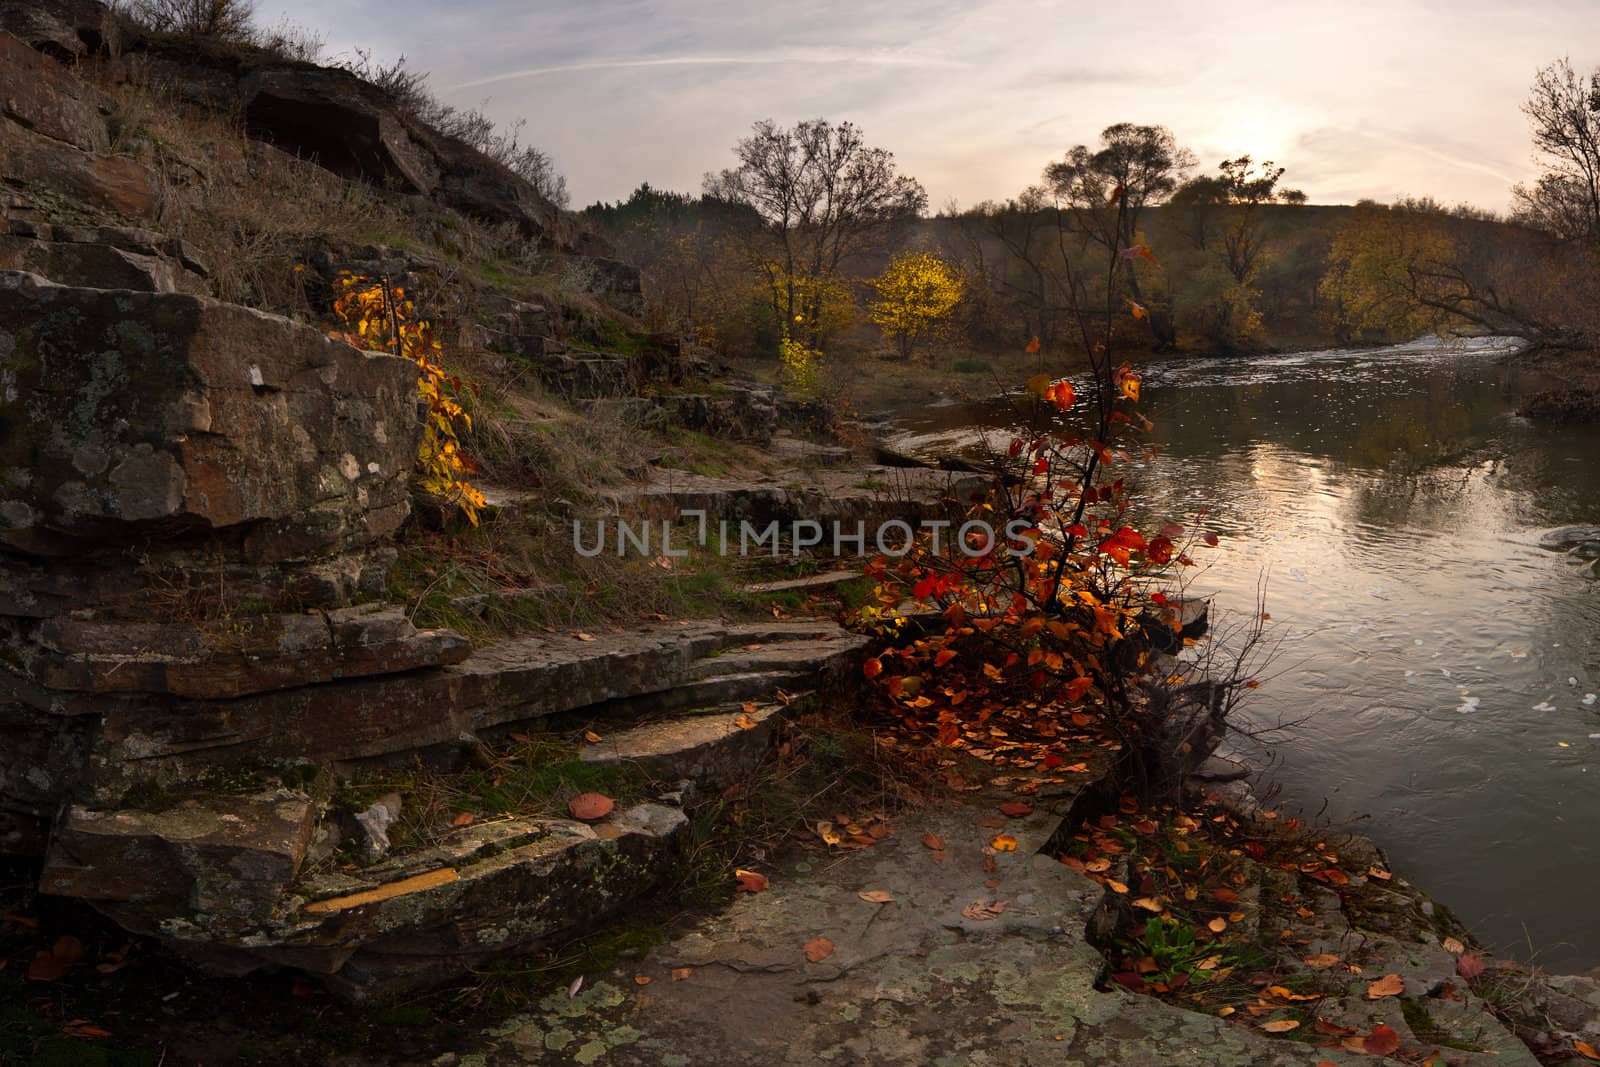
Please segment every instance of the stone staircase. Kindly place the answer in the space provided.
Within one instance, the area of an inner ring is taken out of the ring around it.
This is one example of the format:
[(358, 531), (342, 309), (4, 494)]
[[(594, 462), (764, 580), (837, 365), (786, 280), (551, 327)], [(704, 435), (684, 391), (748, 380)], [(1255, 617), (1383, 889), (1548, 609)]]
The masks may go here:
[[(41, 877), (44, 890), (87, 900), (129, 929), (156, 937), (211, 970), (238, 975), (265, 966), (293, 967), (319, 976), (341, 995), (356, 999), (393, 994), (462, 973), (489, 958), (534, 947), (589, 923), (648, 891), (672, 870), (686, 817), (681, 806), (698, 789), (719, 789), (749, 774), (761, 761), (793, 695), (857, 678), (868, 640), (819, 620), (749, 624), (693, 623), (580, 639), (570, 634), (504, 642), (453, 664), (389, 676), (381, 682), (391, 694), (402, 684), (435, 698), (408, 701), (461, 733), (431, 759), (447, 767), (482, 739), (516, 731), (566, 737), (581, 730), (601, 739), (580, 749), (582, 763), (627, 768), (669, 801), (643, 800), (594, 823), (545, 816), (507, 817), (450, 831), (432, 846), (386, 857), (372, 866), (301, 873), (319, 840), (329, 852), (324, 812), (306, 791), (281, 787), (240, 795), (199, 794), (169, 807), (71, 805), (57, 824)], [(348, 775), (372, 761), (419, 754), (449, 730), (384, 734), (382, 742), (343, 728), (296, 736), (301, 749)], [(189, 782), (216, 768), (217, 749), (123, 753), (123, 764), (141, 775), (157, 760)], [(309, 706), (333, 707), (317, 699), (329, 682), (301, 694)], [(198, 750), (214, 761), (191, 764)]]

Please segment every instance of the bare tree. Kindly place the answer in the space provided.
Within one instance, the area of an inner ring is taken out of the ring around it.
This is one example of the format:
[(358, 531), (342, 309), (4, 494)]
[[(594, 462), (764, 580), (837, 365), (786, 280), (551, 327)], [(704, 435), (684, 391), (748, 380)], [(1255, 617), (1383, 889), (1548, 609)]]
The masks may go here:
[(1600, 69), (1582, 78), (1566, 57), (1540, 70), (1523, 109), (1532, 126), (1534, 144), (1547, 170), (1531, 189), (1519, 185), (1514, 191), (1520, 218), (1536, 223), (1564, 238), (1600, 239)]
[(765, 225), (762, 245), (754, 251), (768, 283), (772, 310), (782, 333), (799, 317), (813, 345), (817, 342), (824, 288), (847, 256), (863, 250), (874, 235), (896, 222), (913, 219), (927, 207), (927, 194), (915, 179), (898, 173), (892, 152), (868, 145), (860, 130), (851, 123), (813, 119), (785, 129), (769, 119), (755, 124), (753, 135), (739, 140), (734, 149), (740, 165), (705, 177), (704, 190), (708, 196), (753, 209)]

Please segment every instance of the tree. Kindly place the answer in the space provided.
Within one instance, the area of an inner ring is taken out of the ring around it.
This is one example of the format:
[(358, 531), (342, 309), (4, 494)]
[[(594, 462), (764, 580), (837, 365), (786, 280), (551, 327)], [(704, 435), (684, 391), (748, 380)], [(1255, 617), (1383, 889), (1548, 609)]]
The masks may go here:
[(1202, 256), (1202, 262), (1191, 274), (1186, 294), (1192, 320), (1204, 335), (1225, 348), (1234, 348), (1258, 334), (1263, 319), (1256, 305), (1260, 294), (1256, 286), (1271, 236), (1262, 207), (1273, 204), (1298, 205), (1306, 201), (1304, 192), (1278, 187), (1285, 168), (1268, 161), (1257, 166), (1249, 155), (1223, 161), (1216, 174), (1200, 176), (1186, 183), (1172, 195), (1169, 206), (1176, 220), (1176, 228)]
[(863, 251), (873, 237), (895, 223), (914, 218), (927, 207), (927, 194), (915, 179), (898, 173), (892, 152), (868, 145), (861, 131), (851, 123), (813, 119), (785, 129), (769, 119), (755, 124), (753, 135), (735, 144), (738, 167), (705, 176), (705, 193), (754, 210), (764, 223), (751, 253), (768, 289), (771, 313), (782, 337), (799, 327), (809, 348), (820, 344), (825, 310), (823, 302), (841, 263), (850, 255)]
[[(1070, 149), (1064, 159), (1048, 166), (1044, 176), (1059, 202), (1069, 213), (1075, 228), (1110, 252), (1135, 246), (1143, 209), (1164, 202), (1175, 191), (1184, 174), (1196, 164), (1193, 153), (1179, 145), (1167, 127), (1119, 123), (1103, 129), (1097, 150), (1081, 144)], [(1145, 317), (1159, 347), (1168, 347), (1176, 341), (1169, 317), (1156, 308)], [(1137, 302), (1143, 300), (1136, 271), (1128, 270), (1122, 275), (1130, 297)]]
[(895, 256), (884, 273), (869, 283), (877, 295), (872, 305), (872, 320), (897, 344), (902, 359), (909, 358), (914, 342), (928, 335), (946, 323), (962, 299), (964, 285), (960, 272), (940, 255), (926, 251), (908, 251)]
[[(1053, 301), (1055, 264), (1061, 232), (1052, 220), (1051, 192), (1042, 186), (1030, 186), (1015, 198), (1004, 202), (986, 201), (952, 216), (967, 250), (968, 277), (974, 286), (983, 285), (1015, 319), (996, 331), (1019, 343), (1036, 336), (1045, 344), (1052, 343), (1062, 308)], [(998, 244), (998, 254), (991, 257), (986, 248)]]
[(1575, 341), (1575, 328), (1559, 324), (1572, 318), (1572, 281), (1562, 279), (1548, 237), (1487, 222), (1440, 213), (1367, 203), (1335, 235), (1329, 255), (1329, 271), (1321, 286), (1338, 333), (1345, 338), (1371, 332), (1404, 339), (1426, 331), (1449, 333), (1471, 329), (1522, 337), (1540, 344), (1565, 345)]
[(1567, 239), (1600, 240), (1600, 69), (1580, 78), (1565, 57), (1539, 71), (1523, 110), (1532, 125), (1534, 145), (1546, 168), (1532, 189), (1519, 185), (1513, 190), (1519, 216)]
[(1180, 229), (1197, 248), (1215, 253), (1236, 282), (1246, 285), (1254, 279), (1268, 242), (1261, 206), (1274, 203), (1297, 205), (1304, 204), (1307, 196), (1299, 190), (1277, 188), (1285, 168), (1267, 160), (1258, 168), (1249, 155), (1221, 162), (1217, 175), (1194, 178), (1174, 194), (1171, 202), (1181, 220)]

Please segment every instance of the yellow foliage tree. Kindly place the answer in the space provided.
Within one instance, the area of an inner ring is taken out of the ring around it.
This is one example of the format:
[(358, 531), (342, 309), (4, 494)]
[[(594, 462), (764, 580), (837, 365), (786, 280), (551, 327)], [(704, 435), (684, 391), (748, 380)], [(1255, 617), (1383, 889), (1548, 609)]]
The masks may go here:
[(962, 299), (964, 284), (960, 271), (936, 253), (925, 251), (908, 251), (895, 256), (884, 273), (869, 283), (877, 295), (871, 306), (872, 321), (897, 344), (902, 358), (908, 358), (916, 341), (934, 332), (947, 322)]
[(1335, 235), (1329, 253), (1330, 267), (1320, 286), (1335, 332), (1348, 340), (1370, 332), (1405, 339), (1428, 331), (1447, 332), (1464, 324), (1456, 308), (1471, 298), (1469, 285), (1458, 266), (1455, 244), (1442, 230), (1438, 220), (1419, 213), (1365, 204)]
[(422, 490), (460, 509), (473, 525), (477, 525), (477, 511), (485, 505), (484, 495), (465, 478), (475, 468), (461, 449), (457, 429), (471, 430), (471, 418), (457, 398), (462, 383), (443, 369), (440, 346), (427, 321), (416, 319), (414, 304), (401, 288), (388, 285), (386, 281), (345, 273), (336, 281), (333, 311), (342, 327), (331, 334), (366, 350), (391, 352), (414, 361), (419, 368), (418, 393), (428, 406), (418, 457), (417, 482)]

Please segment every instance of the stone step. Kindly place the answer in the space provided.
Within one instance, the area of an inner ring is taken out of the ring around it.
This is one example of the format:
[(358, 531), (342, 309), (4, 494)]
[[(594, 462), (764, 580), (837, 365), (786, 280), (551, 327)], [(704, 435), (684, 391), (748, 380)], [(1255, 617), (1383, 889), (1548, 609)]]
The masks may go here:
[[(240, 975), (265, 967), (287, 966), (321, 977), (336, 994), (355, 1001), (390, 996), (459, 975), (491, 957), (536, 948), (625, 905), (651, 887), (665, 872), (687, 818), (681, 810), (656, 803), (641, 803), (593, 824), (539, 817), (507, 819), (456, 829), (436, 845), (359, 869), (295, 877), (310, 836), (309, 806), (304, 794), (239, 799), (214, 812), (192, 807), (160, 817), (132, 812), (71, 811), (48, 861), (42, 885), (85, 895), (90, 890), (97, 906), (128, 929), (150, 935), (217, 974)], [(136, 865), (111, 841), (120, 835), (144, 860)], [(175, 912), (168, 899), (177, 895), (187, 902)]]
[(812, 639), (767, 643), (753, 643), (749, 646), (720, 652), (697, 661), (690, 669), (690, 677), (699, 679), (728, 674), (740, 674), (758, 671), (815, 672), (834, 670), (865, 657), (858, 655), (871, 640), (861, 635), (844, 635), (834, 639)]
[(810, 688), (816, 680), (815, 672), (799, 671), (756, 671), (752, 672), (714, 675), (684, 683), (670, 690), (607, 702), (582, 709), (564, 718), (587, 722), (624, 724), (651, 721), (670, 715), (693, 715), (700, 711), (712, 711), (727, 704), (772, 700), (778, 693), (793, 694)]
[(821, 573), (789, 579), (751, 583), (741, 586), (740, 593), (749, 596), (762, 596), (797, 591), (809, 593), (823, 593), (864, 577), (859, 569), (837, 569)]
[(626, 764), (636, 767), (657, 782), (673, 782), (686, 779), (710, 788), (719, 788), (745, 777), (759, 765), (785, 712), (782, 702), (745, 706), (698, 708), (694, 713), (627, 729), (604, 737), (600, 742), (584, 746), (579, 757), (586, 763), (607, 766)]

